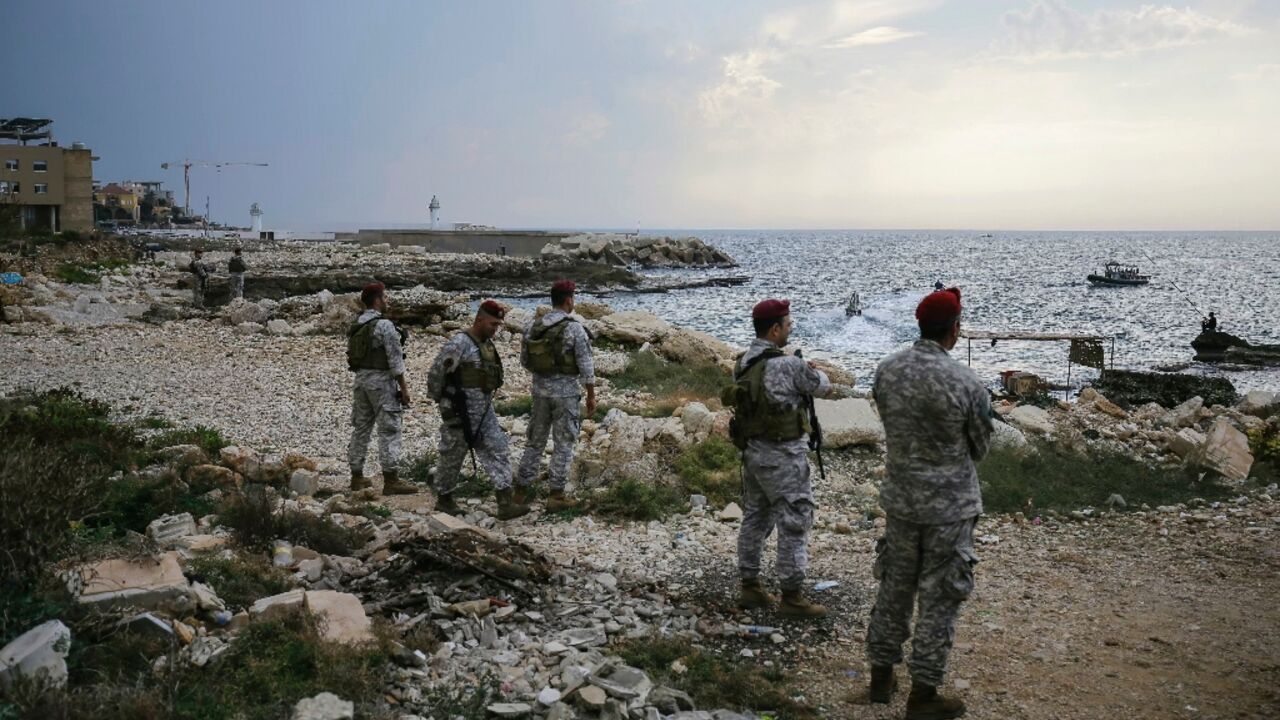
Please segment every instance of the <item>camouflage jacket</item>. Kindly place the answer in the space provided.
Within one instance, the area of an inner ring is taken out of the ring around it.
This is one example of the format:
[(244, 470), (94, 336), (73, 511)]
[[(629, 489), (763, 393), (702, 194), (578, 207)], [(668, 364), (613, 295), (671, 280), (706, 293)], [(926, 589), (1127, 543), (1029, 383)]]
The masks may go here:
[[(771, 402), (777, 405), (792, 408), (804, 405), (808, 396), (825, 396), (830, 392), (831, 384), (826, 374), (810, 367), (806, 361), (790, 354), (782, 357), (766, 360), (764, 379), (765, 392)], [(805, 436), (795, 440), (780, 442), (756, 438), (751, 439), (748, 444), (748, 451), (771, 451), (802, 455), (808, 452), (808, 441)], [(777, 349), (777, 345), (767, 340), (756, 338), (738, 360), (735, 370), (735, 377), (751, 359), (771, 348)]]
[(988, 391), (969, 368), (953, 359), (939, 343), (923, 339), (883, 360), (877, 370), (873, 389), (875, 401), (885, 427), (887, 451), (887, 474), (879, 500), (887, 515), (919, 524), (948, 524), (980, 515), (983, 507), (975, 463), (987, 454), (992, 430), (991, 407)]
[[(578, 368), (578, 375), (545, 375), (536, 373), (532, 374), (531, 395), (537, 397), (573, 397), (581, 395), (580, 386), (595, 385), (595, 375), (591, 344), (588, 334), (581, 322), (574, 321), (568, 323), (563, 335), (566, 349), (575, 358)], [(527, 368), (529, 363), (527, 341), (533, 329), (539, 325), (549, 327), (568, 316), (564, 311), (554, 309), (540, 318), (535, 317), (525, 329), (521, 352), (521, 364)]]
[[(446, 342), (434, 360), (428, 372), (427, 381), (427, 394), (442, 407), (451, 407), (452, 402), (445, 394), (450, 382), (449, 376), (460, 364), (478, 368), (482, 365), (480, 353), (476, 343), (463, 330), (457, 333)], [(484, 416), (490, 411), (491, 393), (487, 393), (479, 388), (467, 387), (460, 389), (466, 399), (467, 413), (473, 427), (478, 428), (482, 423)]]

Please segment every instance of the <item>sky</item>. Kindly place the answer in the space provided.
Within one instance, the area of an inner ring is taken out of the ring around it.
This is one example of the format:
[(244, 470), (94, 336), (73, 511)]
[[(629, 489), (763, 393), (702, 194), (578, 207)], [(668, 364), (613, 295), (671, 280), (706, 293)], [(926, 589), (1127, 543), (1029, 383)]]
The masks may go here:
[(181, 169), (161, 170), (160, 163), (191, 160), (268, 163), (269, 167), (192, 168), (192, 206), (210, 205), (216, 220), (247, 225), (249, 204), (261, 203), (267, 227), (325, 229), (428, 222), (431, 195), (439, 195), (442, 219), (511, 227), (652, 228), (1280, 229), (1280, 0), (1184, 0), (1175, 4), (1121, 0), (840, 0), (790, 4), (755, 0), (541, 0), (537, 2), (121, 1), (44, 0), (9, 4), (0, 28), (0, 116), (51, 117), (56, 140), (86, 142), (95, 152), (97, 181), (162, 180), (181, 197)]

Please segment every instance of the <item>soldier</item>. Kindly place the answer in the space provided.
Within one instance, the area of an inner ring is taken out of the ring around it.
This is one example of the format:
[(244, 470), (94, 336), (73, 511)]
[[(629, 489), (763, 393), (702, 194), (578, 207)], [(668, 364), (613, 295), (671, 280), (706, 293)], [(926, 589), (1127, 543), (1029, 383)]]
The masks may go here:
[(438, 403), (442, 418), (439, 447), (439, 460), (434, 474), (438, 498), (436, 508), (442, 512), (457, 513), (459, 509), (452, 495), (459, 481), (462, 464), (469, 449), (484, 468), (495, 488), (498, 505), (498, 518), (506, 521), (528, 513), (528, 507), (514, 502), (508, 437), (499, 425), (492, 404), (492, 394), (504, 383), (501, 358), (492, 340), (502, 326), (506, 309), (494, 300), (486, 300), (480, 306), (472, 326), (450, 338), (434, 360), (428, 375), (428, 394)]
[(246, 264), (242, 256), (242, 248), (236, 247), (233, 252), (233, 256), (229, 261), (228, 266), (231, 294), (232, 299), (243, 298), (244, 292), (244, 274), (247, 269)]
[(371, 482), (362, 474), (371, 432), (377, 424), (379, 457), (383, 472), (383, 495), (417, 493), (417, 487), (399, 479), (398, 470), (401, 454), (403, 408), (411, 403), (405, 375), (402, 344), (405, 334), (391, 321), (383, 317), (387, 304), (385, 285), (376, 282), (363, 287), (361, 300), (366, 309), (347, 330), (349, 370), (354, 370), (352, 420), (353, 430), (348, 450), (349, 465), (351, 469), (351, 490), (356, 491), (371, 487)]
[(193, 252), (193, 258), (187, 269), (194, 275), (192, 288), (193, 294), (193, 307), (197, 309), (204, 309), (204, 297), (209, 273), (208, 269), (202, 261), (204, 251), (196, 248)]
[(550, 494), (545, 508), (553, 513), (574, 506), (564, 493), (574, 449), (581, 428), (580, 383), (586, 390), (586, 412), (589, 417), (596, 409), (594, 368), (590, 340), (582, 324), (573, 318), (576, 287), (572, 281), (561, 280), (554, 283), (551, 290), (552, 311), (539, 318), (535, 317), (526, 329), (521, 354), (521, 364), (532, 372), (532, 410), (527, 433), (527, 447), (520, 462), (514, 498), (517, 504), (524, 504), (529, 496), (529, 488), (537, 473), (549, 434), (554, 434), (554, 447), (550, 465)]
[(759, 579), (761, 556), (765, 542), (776, 527), (778, 535), (777, 571), (782, 592), (779, 613), (788, 617), (813, 618), (825, 616), (827, 609), (804, 598), (802, 590), (807, 564), (807, 540), (813, 523), (815, 504), (810, 481), (807, 434), (812, 430), (806, 404), (811, 396), (829, 394), (831, 386), (828, 376), (800, 358), (782, 353), (792, 327), (788, 300), (765, 299), (754, 306), (752, 315), (756, 338), (737, 362), (732, 398), (734, 414), (731, 430), (735, 444), (743, 451), (743, 517), (738, 540), (738, 558), (741, 581), (740, 608), (749, 609), (764, 607), (776, 601), (764, 589)]
[[(887, 516), (885, 534), (877, 543), (873, 573), (880, 585), (867, 632), (867, 651), (871, 664), (870, 701), (888, 704), (896, 687), (893, 666), (903, 661), (902, 644), (911, 635), (914, 644), (909, 664), (912, 686), (907, 705), (907, 720), (939, 720), (963, 716), (966, 708), (961, 700), (938, 695), (955, 633), (955, 620), (959, 609), (974, 587), (973, 531), (982, 507), (976, 464), (987, 452), (992, 431), (990, 398), (984, 386), (969, 368), (948, 356), (960, 335), (960, 289), (952, 288), (928, 294), (915, 310), (921, 337), (914, 345), (883, 360), (875, 374), (874, 397), (886, 430), (887, 474), (879, 500)], [(910, 628), (913, 606), (918, 600), (919, 612), (913, 634)]]

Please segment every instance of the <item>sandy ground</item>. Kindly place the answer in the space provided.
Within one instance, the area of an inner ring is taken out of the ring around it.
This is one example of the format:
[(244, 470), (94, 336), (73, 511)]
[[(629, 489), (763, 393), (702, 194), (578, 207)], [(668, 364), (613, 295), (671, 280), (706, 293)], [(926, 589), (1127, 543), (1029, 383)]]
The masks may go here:
[[(977, 533), (999, 539), (979, 545), (978, 586), (962, 617), (947, 684), (967, 700), (972, 718), (1280, 718), (1280, 503), (1254, 499), (1242, 504), (1112, 516), (1084, 523), (1018, 524), (1006, 516), (984, 518)], [(338, 338), (242, 336), (223, 326), (193, 320), (159, 327), (139, 325), (65, 330), (28, 325), (0, 333), (0, 392), (68, 386), (113, 403), (129, 416), (162, 415), (178, 425), (204, 424), (220, 429), (229, 439), (257, 447), (300, 451), (323, 461), (329, 483), (345, 474), (349, 380)], [(874, 457), (857, 454), (831, 460), (830, 479), (819, 487), (819, 526), (813, 536), (811, 579), (836, 579), (841, 585), (818, 596), (832, 608), (832, 617), (810, 626), (781, 622), (767, 613), (734, 619), (778, 627), (783, 643), (757, 638), (715, 640), (727, 653), (750, 649), (754, 661), (794, 667), (798, 691), (830, 718), (900, 718), (905, 692), (892, 707), (866, 706), (862, 639), (874, 589), (869, 572), (878, 524), (864, 520), (856, 490)], [(592, 521), (550, 522), (533, 517), (507, 524), (506, 530), (555, 555), (613, 572), (638, 587), (655, 589), (697, 612), (717, 617), (728, 611), (735, 590), (734, 527), (692, 514), (657, 523), (617, 526)], [(412, 454), (432, 447), (438, 422), (430, 402), (420, 399), (406, 418), (406, 450)], [(440, 339), (416, 338), (408, 362), (413, 392), (423, 399), (426, 367)], [(513, 393), (528, 383), (505, 346)], [(425, 509), (432, 499), (424, 494), (394, 501)], [(835, 532), (835, 523), (848, 523), (848, 533)]]

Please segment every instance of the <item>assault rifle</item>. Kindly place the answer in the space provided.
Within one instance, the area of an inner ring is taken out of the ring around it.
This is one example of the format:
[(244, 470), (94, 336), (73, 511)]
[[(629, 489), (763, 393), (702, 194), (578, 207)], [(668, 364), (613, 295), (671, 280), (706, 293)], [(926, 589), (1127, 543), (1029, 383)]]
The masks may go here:
[[(818, 462), (821, 479), (825, 481), (825, 469), (822, 454), (823, 439), (821, 426), (817, 415), (815, 401), (813, 395), (805, 395), (811, 428), (808, 443), (809, 449), (815, 452)], [(795, 356), (803, 360), (802, 350), (796, 349)]]
[(450, 405), (460, 421), (463, 437), (471, 457), (474, 473), (476, 470), (475, 446), (476, 442), (476, 427), (472, 425), (465, 393), (462, 387), (459, 374), (456, 367), (450, 374), (449, 381), (443, 394), (450, 400)]

